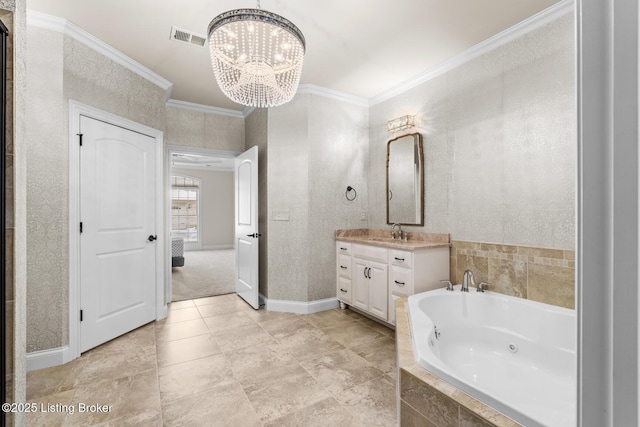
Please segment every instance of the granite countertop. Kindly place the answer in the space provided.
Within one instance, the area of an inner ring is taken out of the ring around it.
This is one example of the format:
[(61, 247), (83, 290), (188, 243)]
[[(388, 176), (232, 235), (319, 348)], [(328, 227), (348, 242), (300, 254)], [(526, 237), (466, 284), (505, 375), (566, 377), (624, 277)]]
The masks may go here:
[(346, 229), (344, 230), (336, 230), (335, 240), (350, 242), (361, 243), (395, 249), (411, 250), (409, 251), (437, 247), (450, 246), (450, 241), (449, 234), (445, 233), (435, 233), (407, 232), (408, 240), (391, 239), (391, 229)]

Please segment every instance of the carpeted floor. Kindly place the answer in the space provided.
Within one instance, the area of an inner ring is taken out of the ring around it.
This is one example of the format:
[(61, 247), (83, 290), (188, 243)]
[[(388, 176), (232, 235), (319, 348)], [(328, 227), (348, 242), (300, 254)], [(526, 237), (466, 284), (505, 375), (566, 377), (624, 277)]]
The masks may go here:
[(218, 250), (184, 251), (185, 265), (182, 267), (172, 267), (172, 301), (178, 301), (225, 294), (235, 292), (235, 249), (222, 249)]

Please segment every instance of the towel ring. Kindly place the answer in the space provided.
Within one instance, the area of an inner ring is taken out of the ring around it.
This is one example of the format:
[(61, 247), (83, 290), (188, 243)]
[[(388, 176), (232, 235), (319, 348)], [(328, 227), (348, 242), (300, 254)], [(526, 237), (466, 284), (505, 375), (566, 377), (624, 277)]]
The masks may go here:
[[(350, 186), (347, 186), (346, 193), (345, 191), (345, 196), (348, 201), (352, 201), (356, 199), (357, 195), (356, 189)], [(352, 191), (353, 193), (353, 195), (351, 199), (350, 196), (349, 196)]]

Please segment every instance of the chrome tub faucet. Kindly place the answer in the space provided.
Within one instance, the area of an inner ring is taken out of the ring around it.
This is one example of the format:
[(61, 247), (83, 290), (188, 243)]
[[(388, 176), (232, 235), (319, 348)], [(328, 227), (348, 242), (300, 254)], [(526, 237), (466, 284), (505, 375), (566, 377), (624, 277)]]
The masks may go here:
[(473, 272), (470, 270), (465, 270), (463, 277), (461, 291), (464, 292), (468, 292), (469, 290), (469, 285), (470, 285), (475, 288), (475, 278)]

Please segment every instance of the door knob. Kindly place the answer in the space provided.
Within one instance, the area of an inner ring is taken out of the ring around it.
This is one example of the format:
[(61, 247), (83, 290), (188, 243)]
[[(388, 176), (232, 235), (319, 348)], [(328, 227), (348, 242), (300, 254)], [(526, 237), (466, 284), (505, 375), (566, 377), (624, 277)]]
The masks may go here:
[(148, 240), (148, 241), (152, 242), (156, 240), (157, 239), (157, 235), (149, 235)]
[(261, 234), (259, 233), (254, 233), (252, 234), (248, 234), (247, 237), (257, 238), (261, 236)]

